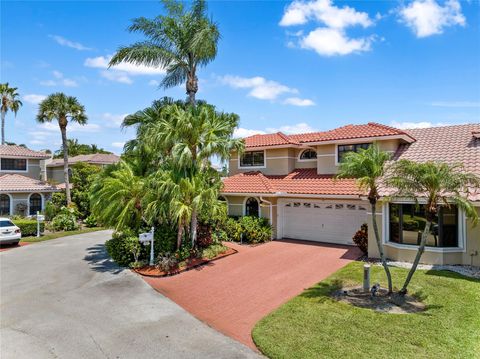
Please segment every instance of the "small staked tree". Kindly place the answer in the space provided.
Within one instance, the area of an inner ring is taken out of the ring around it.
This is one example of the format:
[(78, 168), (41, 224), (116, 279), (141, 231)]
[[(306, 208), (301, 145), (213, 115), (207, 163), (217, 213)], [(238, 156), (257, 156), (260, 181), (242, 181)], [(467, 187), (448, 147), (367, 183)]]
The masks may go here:
[(377, 144), (373, 144), (367, 149), (360, 149), (359, 152), (348, 152), (341, 161), (338, 176), (340, 178), (355, 178), (360, 189), (365, 190), (368, 194), (368, 199), (371, 206), (373, 230), (379, 252), (381, 262), (387, 276), (388, 290), (391, 295), (393, 288), (391, 274), (385, 257), (384, 248), (379, 235), (376, 213), (376, 209), (377, 203), (380, 198), (379, 191), (379, 187), (385, 174), (386, 165), (390, 158), (390, 154), (386, 152), (381, 151)]
[(201, 66), (205, 66), (215, 58), (217, 51), (217, 44), (220, 36), (218, 26), (206, 15), (207, 7), (204, 0), (194, 0), (190, 9), (186, 10), (182, 2), (164, 0), (163, 3), (168, 15), (160, 15), (151, 20), (144, 17), (134, 19), (128, 31), (142, 33), (147, 39), (128, 46), (120, 47), (110, 61), (110, 66), (114, 66), (124, 62), (166, 69), (166, 74), (159, 86), (166, 88), (170, 88), (186, 83), (186, 92), (191, 104), (195, 106), (195, 97), (198, 87), (197, 69)]
[(19, 109), (22, 105), (22, 103), (19, 99), (19, 95), (17, 92), (17, 88), (13, 87), (9, 87), (9, 83), (2, 83), (0, 86), (1, 106), (0, 111), (1, 109), (1, 144), (4, 145), (5, 143), (5, 116), (8, 111), (12, 111), (16, 115)]
[(402, 288), (399, 293), (405, 296), (409, 284), (415, 272), (425, 248), (428, 235), (431, 233), (432, 223), (438, 214), (440, 206), (444, 206), (448, 207), (454, 205), (464, 212), (467, 218), (471, 219), (472, 223), (476, 225), (478, 221), (478, 215), (475, 208), (468, 198), (471, 191), (477, 191), (480, 187), (480, 180), (476, 175), (466, 172), (462, 164), (450, 164), (430, 161), (424, 163), (420, 163), (407, 160), (400, 160), (391, 167), (392, 173), (387, 180), (387, 184), (397, 190), (394, 196), (412, 199), (418, 206), (419, 198), (425, 200), (425, 210), (426, 222), (416, 256)]
[(50, 95), (40, 103), (36, 121), (43, 123), (50, 122), (57, 119), (61, 134), (64, 165), (64, 176), (67, 205), (71, 205), (71, 198), (69, 182), (68, 165), (68, 153), (67, 128), (68, 122), (75, 122), (81, 125), (86, 124), (88, 119), (85, 113), (85, 109), (75, 97), (65, 95), (64, 93), (55, 93)]

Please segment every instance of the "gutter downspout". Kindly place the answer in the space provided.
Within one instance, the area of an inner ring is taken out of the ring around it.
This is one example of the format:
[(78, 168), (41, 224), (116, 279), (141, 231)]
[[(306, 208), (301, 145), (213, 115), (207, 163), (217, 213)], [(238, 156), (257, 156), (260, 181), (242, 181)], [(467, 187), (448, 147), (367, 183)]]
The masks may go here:
[[(272, 217), (272, 203), (270, 201), (266, 200), (262, 197), (260, 195), (260, 200), (263, 202), (267, 203), (269, 206), (269, 221), (271, 226), (273, 226)], [(273, 239), (273, 229), (272, 232), (272, 238), (270, 239)]]

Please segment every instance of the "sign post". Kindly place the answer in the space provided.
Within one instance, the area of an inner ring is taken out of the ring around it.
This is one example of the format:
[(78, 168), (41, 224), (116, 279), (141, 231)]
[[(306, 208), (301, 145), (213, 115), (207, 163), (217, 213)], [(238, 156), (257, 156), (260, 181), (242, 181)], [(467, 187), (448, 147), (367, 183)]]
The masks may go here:
[(154, 264), (154, 229), (153, 225), (150, 232), (148, 232), (139, 234), (139, 241), (145, 245), (146, 245), (149, 241), (151, 246), (150, 251), (150, 261), (149, 263), (152, 267)]
[(44, 221), (45, 220), (45, 216), (44, 215), (40, 215), (39, 211), (37, 211), (36, 220), (37, 218), (37, 237), (40, 237), (41, 233), (40, 228), (40, 223)]

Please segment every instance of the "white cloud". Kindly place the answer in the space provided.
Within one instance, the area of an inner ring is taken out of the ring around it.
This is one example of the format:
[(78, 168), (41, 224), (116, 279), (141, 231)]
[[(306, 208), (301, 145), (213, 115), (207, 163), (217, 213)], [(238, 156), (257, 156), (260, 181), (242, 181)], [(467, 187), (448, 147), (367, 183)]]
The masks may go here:
[(153, 86), (157, 86), (157, 88), (160, 84), (160, 82), (156, 80), (153, 80), (153, 79), (149, 81), (148, 84), (148, 85)]
[(125, 142), (114, 142), (110, 145), (112, 145), (112, 147), (117, 148), (123, 148), (125, 144)]
[(80, 43), (69, 40), (61, 36), (55, 35), (51, 35), (48, 37), (50, 37), (56, 41), (56, 42), (62, 46), (64, 46), (76, 49), (81, 51), (88, 50), (93, 50), (90, 48), (85, 46)]
[[(360, 26), (364, 28), (372, 26), (373, 22), (367, 13), (358, 11), (350, 6), (339, 7), (335, 6), (331, 0), (317, 0), (309, 2), (299, 1), (294, 1), (286, 8), (283, 16), (280, 22), (281, 26), (303, 25), (312, 20), (323, 25), (305, 35), (300, 31), (293, 35), (301, 48), (315, 51), (322, 56), (339, 56), (368, 51), (371, 50), (371, 44), (375, 38), (373, 35), (368, 37), (351, 38), (346, 34), (346, 29), (353, 26)], [(287, 42), (287, 47), (295, 47), (295, 43), (291, 40)]]
[(416, 36), (420, 38), (442, 33), (446, 27), (454, 26), (456, 25), (465, 26), (466, 20), (461, 10), (461, 6), (459, 0), (449, 0), (445, 1), (444, 6), (439, 5), (436, 0), (415, 0), (407, 6), (400, 9), (399, 13), (402, 21), (413, 30)]
[(308, 99), (304, 99), (296, 97), (292, 97), (285, 99), (283, 103), (285, 104), (303, 107), (308, 106), (314, 106), (315, 104), (312, 100)]
[(230, 86), (233, 88), (239, 88), (250, 89), (248, 95), (259, 99), (266, 100), (274, 100), (280, 95), (286, 93), (298, 93), (298, 90), (289, 87), (281, 84), (275, 81), (268, 80), (262, 77), (257, 76), (251, 78), (247, 78), (236, 76), (227, 75), (219, 79), (222, 83)]
[(325, 56), (347, 55), (348, 54), (368, 51), (371, 49), (372, 37), (366, 38), (351, 39), (347, 37), (344, 31), (338, 29), (328, 28), (318, 28), (311, 32), (300, 41), (300, 46), (305, 49), (310, 49), (314, 50), (319, 54)]
[(236, 128), (234, 132), (233, 137), (238, 138), (242, 138), (250, 136), (257, 134), (265, 134), (266, 132), (261, 130), (257, 130), (242, 128)]
[(267, 128), (267, 132), (272, 133), (277, 132), (281, 132), (287, 134), (294, 134), (303, 133), (314, 132), (319, 131), (308, 124), (306, 123), (297, 123), (299, 124), (281, 126), (278, 128)]
[(23, 96), (23, 100), (28, 103), (36, 105), (38, 104), (46, 98), (46, 96), (37, 94), (28, 94)]
[(50, 86), (48, 87), (58, 86), (73, 87), (77, 87), (78, 83), (74, 80), (69, 78), (65, 78), (63, 74), (59, 71), (55, 70), (51, 72), (53, 76), (56, 80), (49, 80), (41, 81), (40, 84), (44, 86)]
[(164, 75), (166, 72), (164, 68), (160, 67), (151, 67), (143, 65), (137, 65), (124, 62), (109, 68), (109, 63), (113, 55), (107, 55), (105, 56), (100, 56), (86, 59), (83, 66), (94, 68), (104, 69), (105, 70), (100, 72), (101, 76), (109, 80), (122, 83), (129, 84), (134, 83), (130, 76), (145, 75)]
[(112, 114), (107, 112), (102, 114), (101, 117), (107, 127), (112, 127), (112, 128), (116, 127), (120, 127), (124, 119), (128, 114)]
[(446, 123), (434, 123), (426, 121), (416, 122), (397, 122), (395, 121), (391, 123), (391, 126), (400, 129), (408, 129), (427, 128), (432, 127), (447, 126), (450, 124)]
[[(90, 133), (95, 132), (99, 132), (101, 128), (99, 124), (88, 123), (84, 125), (80, 125), (77, 123), (73, 122), (68, 124), (67, 128), (67, 132), (71, 133), (72, 132), (85, 132)], [(53, 122), (49, 122), (38, 125), (40, 129), (40, 130), (53, 131), (59, 131), (59, 127), (57, 123), (54, 121)]]
[(432, 101), (431, 106), (438, 107), (443, 107), (462, 108), (469, 108), (474, 107), (472, 108), (480, 107), (480, 102), (470, 101), (436, 101), (438, 102), (433, 102)]
[(331, 0), (318, 0), (307, 2), (299, 1), (294, 1), (287, 7), (283, 16), (280, 22), (281, 26), (301, 25), (306, 23), (310, 20), (316, 20), (326, 25), (327, 27), (341, 29), (351, 26), (359, 25), (363, 27), (367, 27), (372, 25), (372, 22), (367, 13), (358, 11), (348, 6), (345, 6), (341, 8), (333, 5)]

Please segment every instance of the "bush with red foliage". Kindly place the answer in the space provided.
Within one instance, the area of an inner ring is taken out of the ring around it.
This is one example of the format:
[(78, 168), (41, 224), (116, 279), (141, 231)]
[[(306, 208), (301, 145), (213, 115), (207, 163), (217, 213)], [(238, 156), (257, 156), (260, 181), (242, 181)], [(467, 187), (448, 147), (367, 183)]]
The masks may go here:
[(212, 229), (212, 227), (208, 224), (199, 223), (197, 227), (197, 244), (199, 248), (206, 248), (213, 244)]
[(366, 223), (362, 225), (360, 230), (356, 232), (352, 239), (355, 244), (366, 254), (368, 254), (368, 226)]

